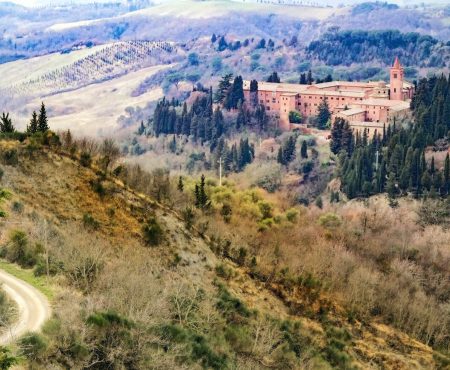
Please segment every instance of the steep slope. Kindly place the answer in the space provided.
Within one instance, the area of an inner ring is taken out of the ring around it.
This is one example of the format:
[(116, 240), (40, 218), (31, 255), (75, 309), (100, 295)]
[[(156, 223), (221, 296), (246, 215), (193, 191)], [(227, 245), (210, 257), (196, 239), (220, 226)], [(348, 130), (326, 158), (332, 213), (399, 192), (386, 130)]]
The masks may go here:
[[(99, 172), (82, 166), (68, 156), (14, 142), (0, 142), (4, 172), (2, 186), (13, 191), (7, 218), (9, 222), (2, 230), (3, 245), (13, 229), (22, 228), (27, 234), (31, 244), (42, 241), (45, 234), (55, 281), (64, 291), (55, 299), (54, 318), (44, 327), (45, 347), (28, 360), (43, 367), (81, 367), (99, 363), (118, 368), (171, 368), (200, 367), (225, 368), (235, 366), (242, 368), (347, 368), (352, 365), (361, 368), (409, 369), (436, 368), (432, 349), (385, 325), (351, 322), (336, 304), (325, 319), (317, 319), (289, 309), (296, 297), (276, 286), (250, 278), (248, 271), (213, 253), (208, 238), (199, 237), (197, 232), (187, 230), (181, 217), (169, 208), (129, 189), (114, 178), (103, 178)], [(155, 227), (155, 221), (163, 231), (161, 240), (153, 246), (146, 245), (146, 233), (142, 226)], [(47, 220), (49, 227), (43, 231), (42, 219)]]

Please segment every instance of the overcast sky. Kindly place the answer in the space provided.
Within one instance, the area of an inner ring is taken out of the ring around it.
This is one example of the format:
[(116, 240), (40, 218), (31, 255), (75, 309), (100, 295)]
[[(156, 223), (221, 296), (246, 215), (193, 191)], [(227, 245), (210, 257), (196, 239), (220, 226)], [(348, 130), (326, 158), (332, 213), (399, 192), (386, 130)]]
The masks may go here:
[[(117, 2), (121, 1), (126, 2), (126, 0), (6, 0), (7, 1), (16, 3), (21, 5), (28, 6), (50, 5), (54, 4), (81, 3), (108, 2)], [(407, 5), (424, 3), (425, 4), (435, 4), (437, 3), (442, 4), (446, 3), (450, 5), (450, 0), (385, 0), (390, 3), (395, 3), (401, 5)], [(344, 3), (347, 4), (354, 4), (367, 1), (373, 1), (371, 0), (303, 0), (304, 3), (312, 3), (328, 5), (331, 4), (335, 5)], [(158, 3), (168, 1), (172, 0), (157, 0), (153, 2)], [(256, 0), (246, 0), (253, 3)], [(0, 2), (5, 1), (5, 0), (0, 0)], [(242, 0), (234, 0), (237, 1), (244, 1)]]

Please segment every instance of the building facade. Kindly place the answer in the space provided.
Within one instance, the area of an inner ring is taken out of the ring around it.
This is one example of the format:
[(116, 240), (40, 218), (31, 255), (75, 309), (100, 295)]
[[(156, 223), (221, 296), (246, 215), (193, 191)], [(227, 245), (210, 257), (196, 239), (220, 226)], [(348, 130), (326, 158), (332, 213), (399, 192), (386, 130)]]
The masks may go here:
[[(300, 112), (304, 118), (317, 115), (319, 104), (326, 99), (333, 118), (340, 117), (346, 119), (355, 130), (367, 130), (370, 135), (392, 121), (394, 117), (400, 117), (409, 113), (410, 102), (414, 93), (414, 85), (404, 80), (404, 70), (397, 57), (390, 71), (390, 84), (383, 81), (371, 82), (359, 82), (337, 81), (308, 85), (281, 83), (258, 82), (257, 99), (259, 104), (264, 105), (268, 113), (279, 115), (280, 127), (284, 130), (289, 130), (296, 126), (289, 122), (289, 112), (294, 111)], [(244, 81), (244, 95), (246, 100), (250, 100), (250, 81)]]

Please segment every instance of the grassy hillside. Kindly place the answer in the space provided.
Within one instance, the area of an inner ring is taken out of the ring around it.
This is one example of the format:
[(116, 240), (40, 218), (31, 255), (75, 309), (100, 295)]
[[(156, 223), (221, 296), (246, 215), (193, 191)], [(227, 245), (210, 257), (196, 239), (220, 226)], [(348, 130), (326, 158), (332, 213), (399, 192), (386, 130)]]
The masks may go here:
[[(91, 141), (76, 141), (75, 158), (89, 150), (95, 160), (90, 169), (84, 156), (81, 163), (60, 151), (70, 147), (65, 137), (61, 149), (2, 141), (0, 155), (4, 172), (2, 186), (11, 190), (13, 196), (3, 207), (7, 215), (2, 234), (6, 240), (18, 229), (25, 231), (27, 237), (26, 252), (35, 259), (34, 272), (45, 275), (44, 253), (32, 247), (44, 241), (49, 253), (52, 281), (60, 286), (60, 292), (54, 298), (54, 315), (35, 342), (44, 343), (24, 352), (27, 361), (39, 367), (76, 368), (96, 363), (115, 368), (200, 368), (319, 368), (378, 367), (404, 369), (441, 367), (446, 356), (435, 354), (431, 348), (386, 325), (366, 317), (350, 315), (331, 290), (318, 288), (316, 276), (286, 285), (299, 266), (285, 269), (287, 261), (297, 262), (296, 250), (279, 237), (290, 230), (301, 230), (305, 241), (298, 250), (303, 260), (313, 262), (326, 255), (326, 240), (338, 240), (342, 230), (318, 229), (314, 221), (321, 211), (292, 210), (287, 220), (283, 215), (283, 203), (259, 191), (242, 191), (229, 184), (221, 189), (208, 182), (208, 192), (216, 209), (224, 199), (241, 203), (241, 210), (231, 217), (232, 229), (227, 229), (219, 214), (194, 210), (194, 225), (189, 228), (187, 216), (183, 210), (195, 182), (188, 180), (182, 194), (158, 172), (149, 175), (136, 168), (115, 170), (121, 179), (102, 175), (97, 166), (103, 163), (103, 151), (91, 150), (95, 147)], [(277, 223), (258, 229), (254, 219), (264, 208), (265, 202), (270, 202)], [(311, 246), (314, 229), (321, 234)], [(342, 264), (350, 252), (341, 251)], [(270, 278), (269, 259), (275, 268)], [(23, 262), (33, 265), (28, 257)], [(254, 247), (245, 245), (253, 240)], [(231, 233), (234, 227), (240, 235)]]

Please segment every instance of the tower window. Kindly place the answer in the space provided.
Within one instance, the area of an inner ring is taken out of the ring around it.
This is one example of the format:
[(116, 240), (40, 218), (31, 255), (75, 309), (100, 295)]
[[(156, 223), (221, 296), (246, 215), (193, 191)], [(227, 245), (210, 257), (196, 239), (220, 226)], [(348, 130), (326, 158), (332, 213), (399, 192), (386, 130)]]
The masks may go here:
[(394, 89), (394, 93), (398, 92), (397, 91), (395, 87)]
[(397, 73), (394, 73), (394, 79), (397, 79)]

